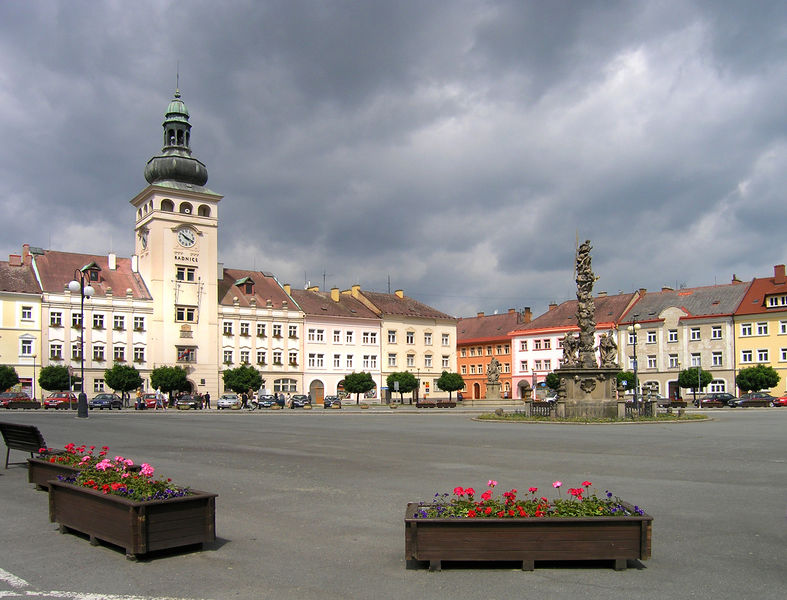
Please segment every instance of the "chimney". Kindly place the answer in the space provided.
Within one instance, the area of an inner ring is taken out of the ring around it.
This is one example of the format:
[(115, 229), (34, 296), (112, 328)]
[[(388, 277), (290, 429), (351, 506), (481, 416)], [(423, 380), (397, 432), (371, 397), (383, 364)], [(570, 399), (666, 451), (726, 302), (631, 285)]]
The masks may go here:
[(131, 271), (134, 273), (138, 273), (139, 268), (139, 264), (138, 262), (139, 260), (137, 255), (133, 255), (131, 258)]
[(785, 264), (774, 265), (774, 283), (777, 285), (781, 285), (787, 283), (787, 279), (785, 275)]
[(644, 296), (647, 291), (647, 288), (639, 288), (639, 292), (640, 296)]
[(109, 253), (108, 256), (108, 266), (109, 270), (116, 270), (117, 268), (117, 255), (114, 253)]
[(307, 288), (307, 291), (314, 292), (319, 292), (320, 290), (319, 286), (317, 285), (315, 286), (311, 286)]
[(353, 298), (358, 298), (359, 294), (360, 294), (361, 286), (357, 284), (351, 286), (351, 294)]
[(671, 287), (671, 286), (664, 285), (661, 289), (662, 292), (671, 292), (675, 290)]
[(11, 254), (13, 255), (9, 255), (9, 266), (15, 267), (22, 266), (22, 259), (21, 255), (15, 255)]
[(732, 283), (735, 284), (739, 284), (743, 282), (738, 278), (736, 274), (733, 274), (732, 277)]
[(287, 300), (283, 300), (282, 303), (282, 309), (288, 309), (288, 302)]
[(485, 313), (482, 311), (478, 312), (477, 313), (477, 317), (481, 318), (482, 316), (483, 318)]
[(23, 243), (23, 248), (22, 259), (24, 263), (28, 263), (29, 262), (31, 258), (30, 251), (30, 245), (26, 243), (24, 245)]
[(395, 295), (399, 298), (402, 299), (404, 298), (404, 294), (403, 290), (399, 289), (394, 291)]
[(523, 317), (523, 322), (526, 323), (530, 323), (532, 319), (532, 312), (530, 307), (526, 307), (524, 308)]
[(512, 314), (516, 312), (516, 309), (512, 308), (509, 308), (508, 311), (509, 314)]
[(288, 296), (291, 295), (291, 285), (288, 283), (287, 283), (282, 286), (285, 292)]
[(269, 297), (266, 301), (266, 307), (268, 308), (272, 308), (273, 304), (272, 305), (272, 301)]
[(599, 291), (597, 297), (601, 298), (602, 297), (606, 297), (607, 295), (607, 291)]
[(551, 311), (557, 308), (558, 304), (554, 302), (553, 302), (548, 305), (548, 310)]
[(333, 287), (335, 288), (331, 288), (330, 292), (331, 296), (331, 300), (335, 302), (339, 302), (340, 298), (340, 292), (339, 288)]

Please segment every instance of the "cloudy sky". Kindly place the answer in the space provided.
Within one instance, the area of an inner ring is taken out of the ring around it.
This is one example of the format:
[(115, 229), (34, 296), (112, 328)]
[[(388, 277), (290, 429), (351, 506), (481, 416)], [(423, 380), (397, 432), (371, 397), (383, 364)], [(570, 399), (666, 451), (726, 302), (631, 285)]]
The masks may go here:
[(525, 1), (436, 0), (356, 1), (10, 1), (0, 2), (0, 256), (19, 252), (23, 243), (64, 251), (131, 254), (135, 213), (128, 201), (144, 188), (143, 165), (161, 149), (163, 115), (180, 74), (180, 90), (191, 114), (193, 154), (209, 167), (209, 188), (225, 196), (220, 206), (220, 258), (227, 266), (272, 271), (284, 283), (346, 288), (355, 283), (376, 291), (404, 289), (406, 294), (459, 317), (530, 306), (537, 315), (551, 302), (574, 298), (572, 275), (575, 240), (592, 239), (596, 289), (614, 292), (671, 285), (710, 285), (772, 274), (773, 265), (787, 261), (785, 194), (787, 187), (787, 6), (783, 0)]

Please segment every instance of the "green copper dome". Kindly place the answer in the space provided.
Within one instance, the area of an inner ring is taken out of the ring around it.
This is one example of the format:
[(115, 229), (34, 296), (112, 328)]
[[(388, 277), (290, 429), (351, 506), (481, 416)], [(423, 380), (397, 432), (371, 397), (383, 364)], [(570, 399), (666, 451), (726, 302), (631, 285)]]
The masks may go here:
[(191, 156), (189, 112), (185, 104), (181, 99), (180, 91), (176, 89), (173, 100), (168, 105), (163, 124), (164, 132), (164, 144), (161, 154), (153, 157), (148, 161), (145, 170), (145, 179), (151, 184), (166, 181), (171, 181), (200, 186), (204, 186), (208, 179), (207, 168), (203, 163)]

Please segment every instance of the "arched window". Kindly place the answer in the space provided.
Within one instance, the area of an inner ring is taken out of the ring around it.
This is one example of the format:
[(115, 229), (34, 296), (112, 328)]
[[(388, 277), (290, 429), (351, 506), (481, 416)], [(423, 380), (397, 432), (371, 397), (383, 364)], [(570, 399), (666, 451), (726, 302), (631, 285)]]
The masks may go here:
[(141, 207), (138, 211), (137, 216), (138, 220), (142, 218), (143, 215)]
[(179, 207), (179, 212), (183, 214), (191, 214), (193, 210), (193, 208), (191, 204), (187, 202), (182, 202)]
[(173, 129), (169, 129), (167, 132), (167, 137), (165, 141), (165, 145), (170, 145), (170, 146), (175, 144), (175, 133)]
[(204, 217), (210, 217), (211, 215), (211, 210), (210, 206), (206, 205), (200, 205), (198, 208), (198, 215)]
[(174, 212), (174, 204), (171, 200), (167, 199), (163, 199), (161, 203), (161, 210), (167, 212)]

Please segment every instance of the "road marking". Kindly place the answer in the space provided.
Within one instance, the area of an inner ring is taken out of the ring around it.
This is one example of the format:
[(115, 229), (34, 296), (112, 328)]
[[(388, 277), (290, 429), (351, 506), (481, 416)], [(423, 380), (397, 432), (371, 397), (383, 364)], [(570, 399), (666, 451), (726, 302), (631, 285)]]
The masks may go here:
[(0, 580), (15, 588), (20, 588), (29, 587), (29, 583), (22, 579), (0, 568)]

